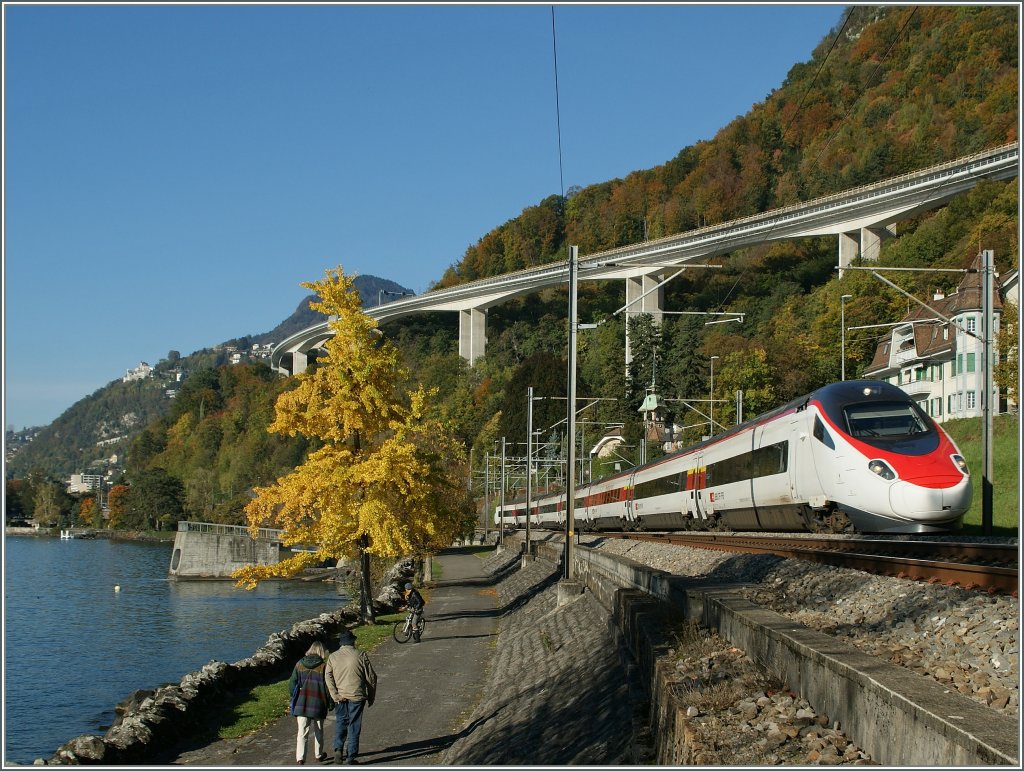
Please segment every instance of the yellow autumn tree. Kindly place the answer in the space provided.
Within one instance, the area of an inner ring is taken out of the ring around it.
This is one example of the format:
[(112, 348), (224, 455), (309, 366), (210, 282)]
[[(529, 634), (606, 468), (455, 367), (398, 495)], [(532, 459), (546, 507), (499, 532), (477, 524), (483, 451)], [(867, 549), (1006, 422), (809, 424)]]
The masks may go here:
[(321, 298), (310, 306), (330, 317), (334, 336), (325, 343), (326, 353), (313, 369), (297, 376), (297, 387), (278, 396), (271, 432), (310, 437), (322, 445), (293, 471), (270, 486), (258, 488), (245, 511), (253, 536), (261, 526), (283, 529), (282, 544), (312, 546), (316, 551), (299, 552), (275, 565), (250, 565), (233, 573), (240, 587), (252, 588), (264, 578), (293, 576), (309, 565), (336, 558), (360, 558), (360, 598), (363, 620), (373, 622), (368, 555), (387, 557), (424, 555), (449, 544), (473, 525), (473, 508), (464, 482), (467, 473), (465, 453), (449, 426), (427, 414), (431, 393), (421, 388), (404, 394), (401, 389), (408, 378), (396, 347), (380, 335), (376, 321), (362, 312), (360, 295), (339, 265), (320, 281), (302, 284)]

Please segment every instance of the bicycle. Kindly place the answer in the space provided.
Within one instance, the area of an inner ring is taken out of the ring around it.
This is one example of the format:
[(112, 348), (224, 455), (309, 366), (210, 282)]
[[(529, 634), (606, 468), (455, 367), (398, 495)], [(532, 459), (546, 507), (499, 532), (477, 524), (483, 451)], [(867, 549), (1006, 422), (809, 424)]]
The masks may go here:
[(413, 619), (417, 615), (415, 611), (410, 610), (404, 620), (396, 621), (394, 625), (393, 632), (394, 639), (399, 643), (405, 643), (411, 638), (418, 642), (422, 634), (425, 624), (424, 616), (422, 612), (418, 614), (418, 621)]

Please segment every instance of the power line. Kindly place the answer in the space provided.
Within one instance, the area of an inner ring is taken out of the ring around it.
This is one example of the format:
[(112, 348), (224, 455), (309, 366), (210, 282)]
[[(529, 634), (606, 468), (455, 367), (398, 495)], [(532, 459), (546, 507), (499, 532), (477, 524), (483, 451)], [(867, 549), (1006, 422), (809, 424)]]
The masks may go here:
[(789, 122), (783, 130), (781, 138), (784, 139), (786, 134), (801, 111), (805, 100), (811, 89), (816, 82), (828, 59), (841, 37), (844, 30), (851, 18), (855, 7), (851, 6), (848, 10), (846, 14), (841, 27), (834, 38), (828, 51), (819, 66), (812, 80), (804, 91), (797, 108)]
[[(916, 13), (917, 7), (915, 6), (900, 29), (879, 60), (874, 70), (865, 83), (865, 91), (889, 55), (895, 45), (901, 38), (905, 30)], [(815, 157), (812, 165), (816, 164), (838, 134), (843, 125), (849, 117), (850, 111), (852, 107), (858, 100), (854, 99), (850, 104), (839, 121), (835, 130)], [(739, 275), (727, 294), (718, 307), (721, 309), (731, 296), (739, 282), (747, 271), (744, 269)], [(833, 44), (825, 58), (827, 60), (846, 25), (844, 20), (843, 27), (833, 40)], [(823, 60), (822, 65), (814, 77), (815, 81), (825, 63)], [(775, 226), (774, 223), (765, 235), (765, 240)], [(790, 126), (799, 112), (799, 108), (790, 122)], [(851, 7), (851, 13), (847, 15), (847, 22), (853, 12)], [(801, 105), (804, 103), (802, 98)]]
[[(916, 13), (917, 7), (915, 6), (879, 61), (875, 68), (869, 77), (865, 82), (865, 92), (880, 69), (895, 45), (901, 38), (905, 30)], [(843, 125), (849, 117), (850, 111), (859, 98), (852, 101), (839, 121), (836, 129), (826, 142), (815, 158), (814, 163), (818, 161), (838, 134)]]
[(562, 149), (560, 123), (559, 87), (558, 80), (557, 57), (557, 50), (555, 28), (555, 11), (554, 6), (551, 6), (552, 43), (553, 47), (553, 60), (555, 87), (556, 109), (556, 119), (558, 150), (560, 189), (561, 198), (564, 200), (565, 195), (563, 173)]

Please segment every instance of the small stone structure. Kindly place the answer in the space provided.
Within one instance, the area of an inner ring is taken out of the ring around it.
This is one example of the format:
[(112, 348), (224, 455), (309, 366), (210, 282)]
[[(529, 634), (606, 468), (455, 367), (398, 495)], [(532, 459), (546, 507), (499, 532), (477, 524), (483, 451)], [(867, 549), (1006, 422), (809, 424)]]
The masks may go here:
[(179, 521), (168, 574), (171, 578), (188, 579), (228, 579), (235, 570), (250, 565), (274, 565), (291, 555), (291, 551), (281, 545), (280, 537), (283, 531), (266, 528), (259, 529), (257, 538), (253, 538), (248, 528), (243, 526), (183, 521)]

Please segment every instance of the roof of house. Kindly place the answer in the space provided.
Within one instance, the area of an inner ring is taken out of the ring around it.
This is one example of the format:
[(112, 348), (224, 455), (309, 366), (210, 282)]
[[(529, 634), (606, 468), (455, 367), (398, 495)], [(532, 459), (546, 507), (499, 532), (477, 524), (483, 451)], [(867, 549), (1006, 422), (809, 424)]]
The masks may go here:
[[(917, 305), (901, 319), (901, 323), (914, 323), (913, 342), (918, 359), (936, 358), (946, 353), (953, 354), (955, 347), (955, 334), (949, 334), (950, 326), (923, 307)], [(948, 319), (966, 312), (981, 310), (981, 254), (970, 265), (971, 272), (965, 273), (955, 293), (926, 302), (927, 306)], [(864, 373), (870, 375), (890, 368), (890, 355), (894, 337), (894, 330), (880, 340), (875, 350), (874, 357)], [(1001, 311), (1002, 305), (998, 289), (993, 285), (993, 311)]]

